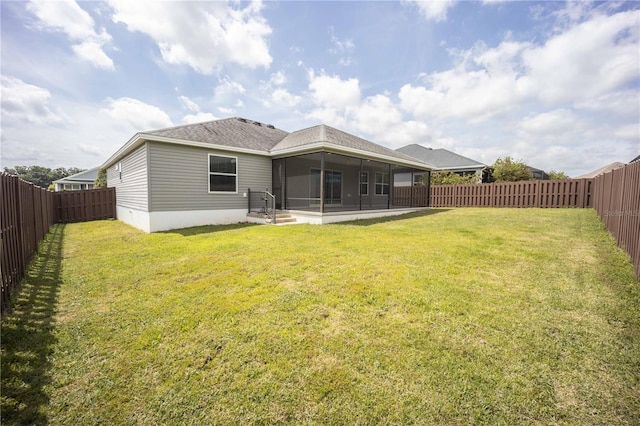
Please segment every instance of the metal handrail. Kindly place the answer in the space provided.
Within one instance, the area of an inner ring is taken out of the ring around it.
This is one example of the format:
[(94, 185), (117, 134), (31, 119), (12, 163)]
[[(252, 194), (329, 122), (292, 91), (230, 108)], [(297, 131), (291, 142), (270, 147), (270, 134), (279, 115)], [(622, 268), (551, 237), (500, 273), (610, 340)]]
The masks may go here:
[(264, 212), (265, 217), (271, 219), (271, 223), (275, 224), (277, 219), (275, 195), (269, 192), (268, 188), (263, 191), (253, 191), (249, 188), (247, 189), (248, 207), (248, 213), (251, 213), (254, 207), (252, 204), (252, 194), (259, 195), (261, 200), (264, 201), (264, 205), (259, 212)]
[[(271, 211), (271, 214), (272, 224), (276, 224), (276, 210), (275, 195), (266, 190), (265, 191), (265, 213), (268, 217), (270, 215), (269, 211)], [(271, 208), (269, 208), (269, 201), (271, 201)]]

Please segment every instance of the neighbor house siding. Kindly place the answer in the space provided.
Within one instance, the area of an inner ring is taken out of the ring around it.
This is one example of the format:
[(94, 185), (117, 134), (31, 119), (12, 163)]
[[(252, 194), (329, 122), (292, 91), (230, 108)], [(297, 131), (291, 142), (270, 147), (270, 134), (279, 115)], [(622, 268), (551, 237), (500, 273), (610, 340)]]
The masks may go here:
[[(249, 187), (254, 190), (264, 190), (272, 186), (271, 158), (264, 156), (238, 153), (201, 148), (168, 144), (159, 142), (148, 142), (150, 167), (150, 212), (165, 211), (210, 210), (242, 209), (247, 208), (247, 199), (244, 195)], [(238, 193), (209, 193), (208, 187), (209, 177), (208, 168), (209, 154), (237, 157)]]
[[(144, 144), (118, 162), (107, 169), (107, 187), (116, 187), (116, 193), (117, 205), (143, 211), (149, 211), (148, 194), (148, 175), (147, 152), (147, 144)], [(121, 171), (117, 171), (118, 164), (121, 164)]]

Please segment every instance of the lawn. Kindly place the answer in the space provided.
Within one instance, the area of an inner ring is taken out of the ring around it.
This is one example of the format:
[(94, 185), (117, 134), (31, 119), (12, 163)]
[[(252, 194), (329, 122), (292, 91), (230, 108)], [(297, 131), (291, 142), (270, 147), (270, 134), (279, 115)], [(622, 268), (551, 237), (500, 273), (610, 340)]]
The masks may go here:
[(55, 226), (32, 263), (11, 311), (2, 319), (2, 424), (195, 424), (639, 424), (640, 414), (640, 286), (627, 256), (617, 248), (592, 209), (474, 209), (435, 210), (388, 219), (328, 225), (202, 227), (149, 235), (114, 220)]

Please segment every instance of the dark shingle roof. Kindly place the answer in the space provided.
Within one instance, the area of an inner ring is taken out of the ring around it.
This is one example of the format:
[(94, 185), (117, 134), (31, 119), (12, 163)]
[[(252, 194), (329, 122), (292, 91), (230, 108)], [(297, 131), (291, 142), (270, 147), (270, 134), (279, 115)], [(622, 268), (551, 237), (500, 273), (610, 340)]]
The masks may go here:
[(407, 161), (416, 162), (416, 158), (411, 157), (400, 152), (392, 150), (359, 137), (342, 131), (326, 125), (320, 125), (290, 133), (279, 143), (273, 147), (272, 152), (301, 147), (315, 143), (326, 143), (352, 150), (356, 150), (363, 151)]
[(308, 147), (312, 149), (331, 148), (358, 155), (368, 155), (372, 158), (387, 161), (395, 158), (399, 163), (415, 167), (431, 168), (427, 165), (415, 158), (379, 145), (356, 136), (325, 125), (321, 125), (290, 133), (265, 124), (242, 118), (235, 117), (138, 133), (104, 163), (103, 167), (108, 167), (146, 141), (166, 139), (167, 143), (204, 144), (210, 144), (221, 149), (241, 149), (259, 152), (269, 155), (274, 155), (304, 151)]
[(235, 117), (231, 118), (174, 127), (146, 132), (144, 134), (205, 143), (263, 151), (268, 152), (272, 147), (283, 139), (288, 133), (275, 127), (250, 120)]
[(451, 168), (472, 167), (481, 167), (487, 166), (478, 161), (470, 159), (445, 149), (435, 149), (427, 148), (416, 144), (412, 144), (396, 149), (398, 151), (441, 169)]

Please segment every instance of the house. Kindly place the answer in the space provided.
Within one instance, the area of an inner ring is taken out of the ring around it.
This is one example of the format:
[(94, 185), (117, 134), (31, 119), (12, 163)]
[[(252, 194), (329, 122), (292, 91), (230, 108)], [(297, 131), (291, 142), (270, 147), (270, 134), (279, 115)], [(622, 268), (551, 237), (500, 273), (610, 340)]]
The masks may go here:
[(56, 192), (61, 191), (77, 190), (94, 189), (94, 183), (97, 177), (99, 168), (97, 167), (54, 181), (53, 182)]
[[(614, 162), (605, 166), (593, 171), (576, 177), (575, 179), (594, 178), (602, 174), (610, 172), (614, 170), (625, 166), (625, 163), (619, 162)], [(631, 160), (634, 161), (636, 160)]]
[(434, 149), (415, 144), (411, 144), (397, 149), (397, 151), (406, 154), (432, 166), (434, 171), (449, 171), (457, 174), (466, 175), (475, 174), (479, 184), (486, 178), (487, 165), (475, 160), (460, 155), (445, 149)]
[(276, 208), (288, 211), (299, 222), (318, 224), (399, 214), (428, 206), (428, 186), (403, 188), (400, 183), (413, 180), (416, 174), (429, 173), (432, 167), (414, 158), (326, 125), (320, 125), (290, 133), (256, 121), (236, 117), (139, 133), (137, 133), (101, 166), (107, 170), (107, 186), (116, 188), (118, 219), (149, 232), (201, 225), (247, 222), (250, 210), (264, 208), (267, 197), (272, 197)]
[(527, 166), (529, 170), (531, 175), (531, 179), (536, 180), (549, 180), (549, 176), (544, 170), (535, 168), (531, 166)]

